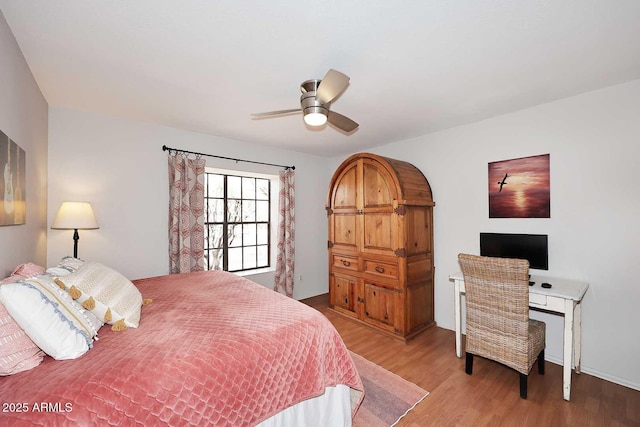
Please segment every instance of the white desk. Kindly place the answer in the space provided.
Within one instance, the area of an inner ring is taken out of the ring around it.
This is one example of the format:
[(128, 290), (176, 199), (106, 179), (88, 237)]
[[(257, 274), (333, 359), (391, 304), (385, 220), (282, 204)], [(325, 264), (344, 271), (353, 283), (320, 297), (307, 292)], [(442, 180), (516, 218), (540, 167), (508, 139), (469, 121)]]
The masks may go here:
[[(529, 307), (557, 314), (564, 315), (564, 343), (563, 366), (563, 395), (565, 400), (570, 400), (571, 370), (575, 367), (576, 373), (580, 373), (581, 341), (581, 307), (580, 303), (588, 287), (588, 283), (577, 281), (557, 278), (537, 276), (532, 275), (530, 280), (536, 283), (529, 287)], [(462, 272), (452, 274), (449, 278), (455, 284), (455, 317), (456, 339), (456, 353), (458, 357), (462, 357), (461, 340), (461, 298), (465, 291), (465, 286)], [(552, 288), (546, 289), (541, 287), (542, 282), (552, 283)]]

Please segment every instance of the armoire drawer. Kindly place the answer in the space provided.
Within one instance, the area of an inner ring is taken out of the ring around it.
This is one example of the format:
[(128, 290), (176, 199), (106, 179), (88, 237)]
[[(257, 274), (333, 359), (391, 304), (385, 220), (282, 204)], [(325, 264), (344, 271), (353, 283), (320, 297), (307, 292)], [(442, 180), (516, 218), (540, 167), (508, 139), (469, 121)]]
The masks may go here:
[(365, 273), (375, 274), (379, 276), (384, 277), (396, 279), (399, 277), (399, 268), (397, 263), (391, 263), (368, 259), (364, 259), (363, 269)]
[(332, 265), (335, 267), (352, 271), (358, 271), (358, 257), (353, 257), (337, 254), (332, 255)]

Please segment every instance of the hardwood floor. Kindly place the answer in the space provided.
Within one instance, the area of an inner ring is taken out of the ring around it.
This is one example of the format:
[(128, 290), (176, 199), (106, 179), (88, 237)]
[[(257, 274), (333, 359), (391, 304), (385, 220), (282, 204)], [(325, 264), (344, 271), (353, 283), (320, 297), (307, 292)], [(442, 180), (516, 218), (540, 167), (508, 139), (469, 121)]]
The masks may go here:
[(548, 361), (545, 365), (546, 371), (544, 376), (539, 375), (535, 365), (530, 374), (528, 384), (528, 400), (519, 398), (519, 376), (515, 371), (491, 361), (475, 357), (473, 376), (466, 375), (464, 371), (464, 358), (457, 358), (455, 354), (455, 337), (453, 331), (435, 327), (431, 328), (405, 344), (333, 312), (327, 308), (327, 300), (322, 296), (303, 301), (325, 314), (337, 329), (349, 349), (429, 391), (430, 395), (400, 421), (398, 427), (419, 426), (581, 426), (640, 426), (640, 392), (582, 373), (572, 375), (571, 402), (564, 401), (562, 395), (562, 367)]

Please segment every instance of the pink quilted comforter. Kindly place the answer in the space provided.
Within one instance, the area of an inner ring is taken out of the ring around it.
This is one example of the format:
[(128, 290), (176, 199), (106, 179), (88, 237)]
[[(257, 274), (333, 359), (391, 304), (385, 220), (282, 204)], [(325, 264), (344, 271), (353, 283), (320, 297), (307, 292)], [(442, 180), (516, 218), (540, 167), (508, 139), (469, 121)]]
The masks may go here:
[(328, 320), (315, 310), (245, 279), (223, 272), (199, 272), (138, 280), (134, 282), (145, 298), (152, 298), (154, 302), (143, 307), (140, 328), (114, 333), (107, 327), (102, 328), (93, 349), (76, 360), (58, 361), (48, 358), (38, 368), (0, 379), (0, 425), (114, 425), (123, 426), (180, 425), (251, 426), (296, 403), (322, 394), (326, 386), (345, 384), (358, 391), (363, 390), (359, 376), (342, 340)]

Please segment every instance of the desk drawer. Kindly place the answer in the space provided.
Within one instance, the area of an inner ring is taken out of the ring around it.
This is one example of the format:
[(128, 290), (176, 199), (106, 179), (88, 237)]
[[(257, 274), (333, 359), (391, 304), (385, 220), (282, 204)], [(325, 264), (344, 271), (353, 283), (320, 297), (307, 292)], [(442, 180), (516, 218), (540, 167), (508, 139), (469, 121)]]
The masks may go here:
[(529, 296), (529, 305), (532, 306), (538, 306), (545, 307), (547, 304), (547, 296), (538, 294), (530, 293)]
[(533, 308), (540, 308), (540, 309), (552, 311), (560, 313), (565, 313), (564, 299), (557, 297), (553, 296), (534, 293), (529, 293), (529, 306)]

